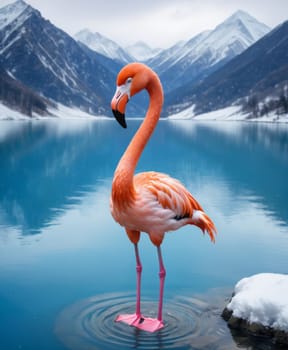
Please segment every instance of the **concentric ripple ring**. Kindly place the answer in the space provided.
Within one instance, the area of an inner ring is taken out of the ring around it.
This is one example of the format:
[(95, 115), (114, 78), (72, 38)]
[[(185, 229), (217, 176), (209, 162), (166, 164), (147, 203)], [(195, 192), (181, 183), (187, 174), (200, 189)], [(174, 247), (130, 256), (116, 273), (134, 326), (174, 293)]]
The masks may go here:
[[(162, 349), (233, 349), (233, 341), (225, 323), (221, 318), (222, 305), (216, 302), (213, 304), (197, 297), (179, 297), (165, 300), (164, 315), (165, 327), (156, 333), (145, 332), (122, 323), (114, 321), (117, 315), (123, 313), (133, 313), (135, 309), (135, 295), (122, 293), (97, 295), (81, 301), (68, 307), (62, 311), (56, 321), (55, 328), (56, 335), (69, 350), (109, 350), (145, 349), (149, 350)], [(141, 305), (143, 315), (155, 318), (158, 304), (150, 300), (144, 300)]]

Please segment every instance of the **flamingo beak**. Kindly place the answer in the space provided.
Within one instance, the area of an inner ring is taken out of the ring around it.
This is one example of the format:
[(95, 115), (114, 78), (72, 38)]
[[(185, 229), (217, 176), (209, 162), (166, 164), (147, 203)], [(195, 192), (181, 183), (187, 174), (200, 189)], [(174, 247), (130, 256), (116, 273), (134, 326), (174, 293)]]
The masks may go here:
[(117, 87), (116, 91), (112, 99), (111, 104), (112, 111), (115, 118), (118, 122), (123, 128), (127, 128), (127, 126), (125, 118), (125, 112), (126, 106), (129, 100), (129, 91), (127, 91), (126, 85), (122, 85)]

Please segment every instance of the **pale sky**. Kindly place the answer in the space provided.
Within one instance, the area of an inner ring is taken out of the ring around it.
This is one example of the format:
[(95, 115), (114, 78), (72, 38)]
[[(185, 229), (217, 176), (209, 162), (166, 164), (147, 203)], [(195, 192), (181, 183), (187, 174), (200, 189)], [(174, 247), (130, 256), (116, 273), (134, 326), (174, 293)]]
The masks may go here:
[(124, 47), (138, 41), (143, 41), (152, 47), (168, 48), (181, 40), (187, 40), (206, 29), (212, 29), (239, 9), (243, 10), (272, 28), (288, 19), (288, 0), (121, 0), (27, 0), (25, 1), (40, 11), (43, 17), (50, 20), (53, 24), (72, 35), (82, 29), (87, 28), (94, 32), (99, 32)]

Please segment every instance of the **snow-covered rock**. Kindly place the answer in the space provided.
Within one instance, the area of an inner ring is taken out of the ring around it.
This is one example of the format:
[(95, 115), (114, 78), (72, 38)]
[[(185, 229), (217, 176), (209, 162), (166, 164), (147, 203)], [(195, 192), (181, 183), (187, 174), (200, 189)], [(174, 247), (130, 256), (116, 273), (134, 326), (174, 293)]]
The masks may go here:
[(242, 329), (256, 335), (265, 335), (275, 338), (275, 341), (288, 344), (288, 275), (269, 273), (261, 273), (242, 279), (236, 284), (232, 298), (226, 307), (223, 313), (224, 319), (228, 321), (228, 325), (232, 328)]

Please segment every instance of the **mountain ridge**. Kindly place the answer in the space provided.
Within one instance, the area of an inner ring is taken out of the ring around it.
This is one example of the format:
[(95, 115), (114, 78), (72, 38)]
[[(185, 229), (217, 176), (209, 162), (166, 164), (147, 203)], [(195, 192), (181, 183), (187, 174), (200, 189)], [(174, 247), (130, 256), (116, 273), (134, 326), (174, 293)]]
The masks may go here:
[[(43, 98), (44, 105), (49, 101), (87, 112), (93, 115), (111, 115), (110, 100), (114, 92), (115, 79), (122, 66), (136, 59), (115, 42), (99, 33), (93, 33), (91, 38), (88, 30), (81, 32), (86, 38), (86, 44), (55, 26), (48, 20), (42, 17), (41, 13), (22, 0), (8, 2), (8, 6), (0, 7), (0, 64), (4, 70), (3, 77), (7, 74), (17, 82), (23, 86), (25, 91), (33, 91), (38, 96)], [(257, 88), (263, 95), (271, 80), (276, 87), (277, 82), (282, 82), (281, 74), (285, 76), (286, 70), (281, 55), (276, 58), (280, 70), (266, 72), (268, 77), (256, 76), (251, 67), (241, 60), (242, 55), (265, 37), (274, 36), (276, 28), (268, 33), (269, 28), (244, 11), (238, 10), (213, 29), (202, 32), (188, 40), (179, 42), (167, 49), (162, 50), (155, 56), (146, 60), (144, 57), (151, 49), (143, 43), (138, 43), (144, 50), (143, 61), (154, 69), (159, 75), (164, 87), (165, 95), (164, 112), (168, 115), (193, 104), (195, 113), (200, 113), (229, 104), (234, 104), (244, 98), (257, 94)], [(255, 83), (248, 91), (237, 80), (237, 73), (229, 80), (231, 86), (226, 87), (225, 82), (231, 69), (230, 61), (235, 66), (243, 64), (244, 71), (241, 71), (241, 81), (248, 81), (255, 77)], [(139, 94), (128, 106), (128, 111), (139, 116), (143, 114), (148, 102), (147, 96)], [(216, 98), (219, 100), (215, 102), (215, 89), (221, 85), (230, 93)], [(265, 56), (262, 49), (262, 58), (255, 51), (252, 56), (258, 57), (255, 62), (251, 57), (254, 66), (260, 67), (261, 60)], [(246, 95), (239, 95), (234, 87), (241, 86)], [(267, 51), (274, 50), (272, 41), (268, 41)], [(251, 101), (246, 101), (246, 105), (252, 105)], [(222, 102), (226, 95), (227, 100)], [(198, 101), (194, 101), (197, 95)], [(285, 51), (282, 56), (286, 57)], [(257, 99), (262, 97), (258, 94)]]
[[(148, 62), (156, 72), (158, 72), (167, 92), (187, 83), (197, 82), (216, 70), (249, 47), (251, 44), (271, 30), (266, 25), (262, 24), (244, 11), (237, 11), (217, 26), (212, 30), (202, 32), (188, 40), (180, 49), (176, 46), (176, 50), (169, 48), (170, 52), (161, 53)], [(168, 59), (163, 63), (162, 58), (163, 54)]]
[[(288, 21), (285, 21), (233, 59), (225, 65), (194, 86), (187, 84), (167, 96), (165, 109), (167, 114), (172, 114), (184, 105), (186, 108), (193, 105), (195, 115), (226, 107), (230, 105), (237, 104), (247, 106), (251, 97), (259, 99), (259, 103), (265, 104), (267, 98), (273, 99), (274, 96), (278, 97), (279, 89), (288, 89)], [(288, 93), (286, 97), (288, 99)]]
[[(40, 12), (20, 0), (9, 6), (22, 6), (23, 10), (20, 14), (0, 30), (1, 56), (2, 66), (16, 79), (35, 91), (49, 99), (67, 106), (76, 107), (94, 114), (108, 113), (110, 87), (114, 81), (114, 74), (99, 62), (99, 57), (94, 51), (89, 54), (81, 48), (77, 42), (67, 34), (42, 17)], [(0, 19), (4, 16), (0, 8)], [(11, 13), (7, 16), (10, 18)]]

